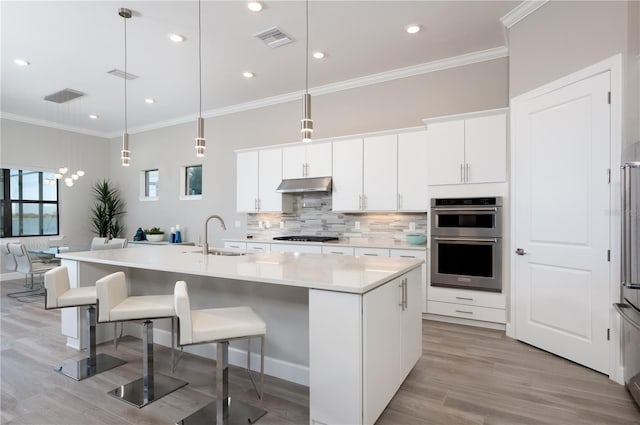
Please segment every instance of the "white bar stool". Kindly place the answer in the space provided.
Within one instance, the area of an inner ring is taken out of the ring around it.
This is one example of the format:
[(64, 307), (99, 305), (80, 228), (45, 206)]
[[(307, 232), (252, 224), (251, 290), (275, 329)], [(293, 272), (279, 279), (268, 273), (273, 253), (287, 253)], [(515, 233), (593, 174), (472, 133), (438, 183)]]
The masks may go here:
[(97, 301), (95, 286), (70, 288), (67, 266), (59, 266), (46, 272), (44, 276), (45, 296), (45, 309), (54, 309), (70, 307), (87, 307), (86, 311), (87, 327), (86, 331), (87, 349), (87, 357), (78, 361), (71, 360), (63, 363), (56, 371), (78, 381), (103, 372), (126, 363), (122, 360), (104, 353), (96, 354), (96, 312), (94, 307)]
[(117, 322), (137, 320), (144, 320), (142, 337), (143, 371), (143, 377), (110, 391), (111, 395), (138, 407), (142, 407), (186, 385), (185, 381), (161, 374), (154, 373), (153, 338), (153, 323), (150, 319), (172, 318), (172, 366), (173, 368), (174, 338), (173, 326), (175, 315), (173, 295), (129, 296), (125, 274), (121, 272), (116, 272), (96, 281), (98, 313), (98, 322)]
[[(246, 338), (248, 342), (247, 357), (247, 370), (259, 398), (262, 399), (264, 379), (264, 343), (266, 331), (266, 323), (255, 313), (251, 307), (238, 307), (191, 310), (187, 286), (184, 281), (177, 281), (174, 291), (175, 303), (175, 310), (178, 317), (178, 345), (182, 346), (209, 343), (216, 343), (216, 400), (187, 417), (177, 422), (177, 424), (184, 425), (210, 423), (221, 424), (252, 424), (265, 415), (267, 411), (236, 400), (231, 403), (228, 386), (228, 357), (229, 341), (235, 339)], [(261, 337), (261, 353), (260, 390), (258, 390), (250, 370), (250, 337)]]

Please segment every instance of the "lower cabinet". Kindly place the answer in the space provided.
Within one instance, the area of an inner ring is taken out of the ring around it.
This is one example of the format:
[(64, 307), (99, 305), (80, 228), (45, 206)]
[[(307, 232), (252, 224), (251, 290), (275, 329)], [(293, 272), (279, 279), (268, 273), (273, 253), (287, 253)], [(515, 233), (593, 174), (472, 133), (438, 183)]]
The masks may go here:
[(430, 287), (428, 291), (427, 313), (489, 322), (506, 324), (506, 299), (505, 294), (457, 289), (434, 287)]
[(374, 423), (385, 408), (422, 354), (422, 325), (421, 278), (419, 268), (395, 280), (364, 295), (363, 302), (363, 349), (364, 357), (363, 372), (364, 404), (363, 416), (365, 424)]
[(323, 252), (321, 246), (317, 245), (293, 244), (277, 244), (273, 243), (275, 244), (271, 244), (271, 252), (279, 252), (308, 253), (312, 253), (319, 254)]
[(374, 424), (393, 397), (422, 354), (422, 323), (421, 304), (413, 297), (421, 292), (421, 271), (417, 268), (363, 295), (316, 290), (309, 290), (310, 366), (310, 424)]

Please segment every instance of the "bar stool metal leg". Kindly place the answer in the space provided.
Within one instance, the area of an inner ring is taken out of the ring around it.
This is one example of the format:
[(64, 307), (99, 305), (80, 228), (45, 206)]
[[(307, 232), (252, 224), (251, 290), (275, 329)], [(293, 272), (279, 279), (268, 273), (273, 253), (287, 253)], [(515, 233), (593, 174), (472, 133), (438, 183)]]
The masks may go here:
[(87, 325), (86, 331), (87, 349), (87, 357), (78, 361), (68, 361), (55, 370), (60, 373), (79, 381), (80, 380), (93, 376), (126, 363), (127, 362), (104, 353), (96, 354), (96, 312), (94, 306), (89, 306), (86, 311)]
[(161, 374), (154, 373), (153, 338), (153, 322), (147, 319), (143, 325), (142, 343), (143, 359), (143, 377), (110, 391), (109, 394), (126, 402), (140, 408), (186, 385), (186, 381), (178, 379)]
[(267, 411), (234, 399), (232, 404), (229, 394), (228, 381), (228, 373), (229, 369), (228, 360), (229, 341), (223, 341), (221, 342), (216, 342), (217, 355), (216, 360), (216, 395), (217, 399), (191, 415), (177, 422), (177, 425), (197, 425), (205, 423), (212, 423), (215, 418), (215, 425), (240, 425), (253, 424), (268, 412)]

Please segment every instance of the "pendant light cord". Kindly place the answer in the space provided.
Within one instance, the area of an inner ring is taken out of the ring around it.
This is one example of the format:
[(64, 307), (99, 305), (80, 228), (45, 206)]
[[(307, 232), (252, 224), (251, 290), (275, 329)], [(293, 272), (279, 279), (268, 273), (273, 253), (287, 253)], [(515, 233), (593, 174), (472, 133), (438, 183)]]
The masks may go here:
[(201, 31), (201, 1), (199, 0), (198, 3), (198, 29), (199, 33), (198, 42), (198, 47), (199, 69), (199, 117), (202, 118), (202, 62), (201, 39), (202, 38)]
[(128, 78), (127, 71), (127, 24), (126, 26), (127, 18), (123, 15), (124, 25), (124, 70), (125, 74), (124, 77), (124, 123), (125, 133), (127, 133), (127, 76)]
[(305, 62), (305, 93), (308, 94), (308, 64), (309, 36), (309, 13), (308, 0), (306, 0), (306, 39)]

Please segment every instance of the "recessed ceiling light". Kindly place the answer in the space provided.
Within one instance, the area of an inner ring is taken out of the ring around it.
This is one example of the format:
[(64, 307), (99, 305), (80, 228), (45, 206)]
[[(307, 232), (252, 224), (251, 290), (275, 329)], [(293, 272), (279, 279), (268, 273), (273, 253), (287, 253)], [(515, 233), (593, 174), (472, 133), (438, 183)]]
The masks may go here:
[(325, 57), (325, 55), (324, 53), (320, 51), (317, 51), (313, 53), (313, 57), (317, 59), (321, 59)]
[(254, 73), (249, 71), (246, 71), (242, 73), (243, 77), (247, 78), (249, 79), (254, 77), (255, 75)]
[(406, 28), (406, 32), (410, 34), (414, 34), (419, 32), (421, 29), (419, 25), (410, 25)]
[(26, 66), (31, 65), (29, 64), (31, 63), (26, 60), (18, 58), (16, 58), (15, 60), (14, 58), (14, 63), (19, 66)]
[(154, 104), (155, 102), (155, 100), (151, 98), (146, 98), (145, 101), (145, 103), (150, 104)]
[(184, 36), (183, 36), (179, 34), (173, 34), (173, 33), (168, 35), (170, 40), (176, 43), (179, 43), (184, 41), (185, 40)]
[(99, 118), (99, 116), (95, 114), (90, 114), (89, 117), (90, 119), (94, 119), (94, 120)]
[(247, 4), (247, 6), (250, 11), (257, 12), (261, 11), (263, 7), (261, 3), (256, 1), (252, 1)]

